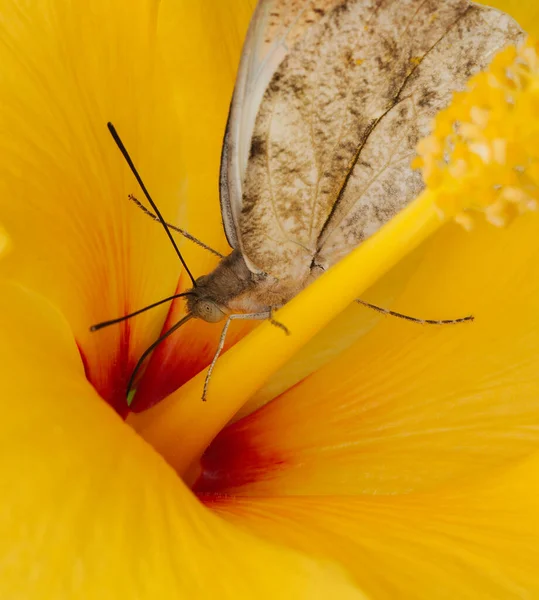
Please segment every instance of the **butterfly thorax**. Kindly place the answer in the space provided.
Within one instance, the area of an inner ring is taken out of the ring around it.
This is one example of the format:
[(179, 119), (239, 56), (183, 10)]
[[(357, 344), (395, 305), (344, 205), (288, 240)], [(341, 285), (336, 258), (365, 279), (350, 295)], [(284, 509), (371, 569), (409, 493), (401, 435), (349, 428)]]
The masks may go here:
[(247, 266), (240, 252), (235, 249), (231, 254), (222, 259), (216, 268), (210, 273), (197, 279), (196, 286), (192, 289), (187, 301), (188, 311), (195, 317), (211, 322), (220, 321), (228, 315), (238, 313), (258, 313), (268, 311), (282, 306), (303, 289), (305, 283), (294, 281), (282, 281), (263, 273), (253, 273)]

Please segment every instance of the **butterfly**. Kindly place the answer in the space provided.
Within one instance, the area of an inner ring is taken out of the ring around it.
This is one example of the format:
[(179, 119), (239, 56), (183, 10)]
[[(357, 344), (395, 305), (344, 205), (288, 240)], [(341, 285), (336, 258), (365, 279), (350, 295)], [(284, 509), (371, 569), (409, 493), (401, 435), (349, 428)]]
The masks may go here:
[[(268, 319), (288, 333), (287, 328), (272, 318), (274, 312), (385, 224), (423, 190), (421, 174), (410, 167), (418, 141), (429, 133), (434, 115), (449, 104), (453, 93), (464, 88), (470, 76), (487, 66), (494, 54), (505, 46), (523, 41), (524, 33), (514, 20), (500, 11), (463, 0), (259, 0), (246, 37), (224, 137), (220, 174), (220, 202), (224, 230), (232, 252), (210, 273), (194, 280), (175, 243), (170, 228), (152, 201), (113, 126), (108, 125), (155, 212), (138, 205), (163, 225), (193, 283), (193, 288), (151, 306), (185, 295), (188, 314), (144, 352), (129, 382), (129, 393), (141, 364), (154, 347), (192, 317), (213, 323), (226, 322), (205, 382), (203, 397), (232, 319)], [(416, 319), (364, 303), (383, 312), (425, 323), (458, 323), (472, 317), (442, 321)], [(147, 307), (125, 317), (94, 326), (93, 330), (143, 312)]]

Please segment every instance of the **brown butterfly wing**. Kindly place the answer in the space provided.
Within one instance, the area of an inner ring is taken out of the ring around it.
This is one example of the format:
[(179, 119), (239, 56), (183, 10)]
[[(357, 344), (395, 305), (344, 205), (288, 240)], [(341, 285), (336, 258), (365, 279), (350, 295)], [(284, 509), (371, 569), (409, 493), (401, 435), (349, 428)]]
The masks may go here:
[(242, 212), (237, 225), (243, 253), (256, 267), (282, 280), (306, 279), (314, 263), (327, 268), (379, 228), (419, 193), (423, 185), (419, 174), (409, 167), (417, 140), (428, 133), (431, 118), (449, 102), (452, 91), (462, 89), (470, 75), (486, 66), (497, 50), (522, 38), (521, 29), (506, 14), (462, 0), (344, 0), (307, 30), (279, 64), (263, 96), (254, 124), (243, 184)]
[[(520, 28), (507, 14), (471, 3), (451, 24), (453, 16), (448, 12), (446, 17), (432, 7), (443, 3), (427, 2), (422, 4), (414, 19), (425, 24), (414, 38), (407, 35), (407, 48), (402, 47), (399, 56), (401, 75), (394, 80), (402, 82), (401, 87), (395, 86), (391, 91), (390, 108), (375, 120), (361, 139), (361, 145), (353, 159), (353, 167), (347, 170), (347, 178), (318, 237), (316, 263), (327, 268), (347, 254), (394, 216), (423, 190), (421, 175), (410, 167), (418, 140), (430, 133), (432, 117), (450, 102), (453, 91), (462, 89), (471, 75), (487, 66), (495, 53), (508, 44), (517, 44), (526, 37)], [(443, 26), (439, 29), (434, 26), (438, 23)]]
[[(233, 248), (241, 248), (241, 238), (238, 234), (238, 225), (242, 207), (243, 184), (252, 142), (252, 136), (256, 118), (265, 90), (287, 53), (309, 28), (316, 24), (331, 7), (338, 4), (338, 0), (260, 0), (252, 18), (245, 42), (230, 111), (223, 147), (221, 163), (220, 190), (222, 217), (228, 241)], [(259, 269), (251, 265), (254, 271)]]

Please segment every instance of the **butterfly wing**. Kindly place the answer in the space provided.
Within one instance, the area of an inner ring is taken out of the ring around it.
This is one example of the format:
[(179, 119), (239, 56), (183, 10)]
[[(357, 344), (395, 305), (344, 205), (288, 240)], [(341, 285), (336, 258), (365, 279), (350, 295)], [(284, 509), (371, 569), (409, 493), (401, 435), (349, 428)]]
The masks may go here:
[[(440, 8), (433, 12), (428, 8), (435, 3), (423, 3), (415, 16), (416, 22), (433, 23), (429, 28), (420, 27), (415, 37), (408, 36), (408, 47), (400, 60), (403, 70), (408, 59), (408, 74), (401, 76), (402, 86), (395, 91), (387, 111), (378, 116), (361, 140), (361, 149), (355, 156), (343, 185), (319, 234), (315, 262), (323, 268), (329, 267), (352, 250), (394, 216), (423, 190), (423, 182), (419, 173), (410, 167), (418, 140), (430, 134), (432, 117), (449, 103), (453, 92), (463, 88), (471, 75), (487, 66), (494, 54), (508, 44), (517, 44), (525, 38), (524, 32), (508, 15), (496, 10), (468, 3), (456, 18), (448, 11), (445, 15), (440, 13)], [(435, 32), (436, 21), (441, 29)], [(453, 3), (458, 10), (459, 3)]]
[(423, 186), (420, 174), (409, 168), (417, 141), (428, 133), (432, 116), (449, 103), (453, 90), (463, 89), (469, 76), (486, 66), (497, 50), (522, 38), (522, 31), (511, 18), (501, 12), (460, 0), (342, 0), (318, 20), (281, 59), (270, 78), (267, 71), (259, 82), (268, 83), (255, 114), (248, 115), (250, 138), (244, 137), (236, 182), (243, 182), (243, 196), (236, 196), (235, 229), (239, 234), (243, 254), (257, 267), (281, 280), (305, 280), (315, 264), (325, 269), (373, 233), (419, 193)]
[[(252, 144), (253, 131), (259, 107), (266, 89), (279, 66), (295, 42), (302, 37), (305, 31), (316, 23), (339, 0), (260, 0), (251, 21), (244, 46), (228, 120), (223, 146), (221, 161), (220, 187), (221, 210), (226, 236), (232, 248), (241, 248), (241, 237), (239, 233), (239, 221), (242, 208), (243, 183)], [(254, 272), (260, 270), (254, 265), (249, 265)]]

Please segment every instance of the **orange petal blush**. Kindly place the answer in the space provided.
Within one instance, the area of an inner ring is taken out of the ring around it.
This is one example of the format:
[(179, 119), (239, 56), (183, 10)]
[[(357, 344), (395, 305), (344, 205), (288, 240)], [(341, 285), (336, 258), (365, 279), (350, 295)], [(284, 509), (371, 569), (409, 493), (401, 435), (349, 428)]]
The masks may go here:
[(202, 472), (192, 487), (193, 491), (205, 499), (207, 495), (232, 493), (236, 490), (249, 490), (250, 485), (264, 480), (278, 478), (280, 471), (287, 471), (295, 457), (290, 454), (287, 458), (287, 453), (276, 444), (271, 449), (266, 446), (262, 446), (257, 443), (255, 428), (258, 420), (263, 416), (263, 412), (250, 415), (238, 422), (222, 430), (203, 455), (200, 466)]

